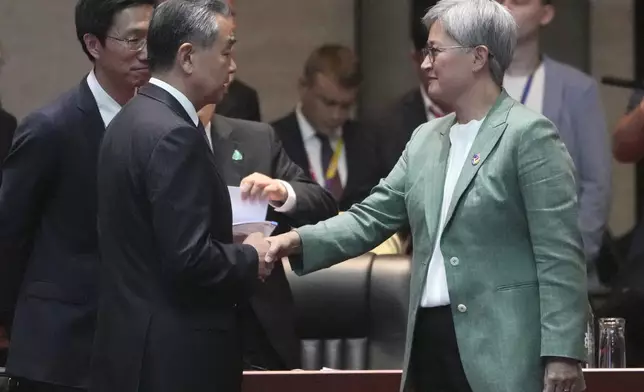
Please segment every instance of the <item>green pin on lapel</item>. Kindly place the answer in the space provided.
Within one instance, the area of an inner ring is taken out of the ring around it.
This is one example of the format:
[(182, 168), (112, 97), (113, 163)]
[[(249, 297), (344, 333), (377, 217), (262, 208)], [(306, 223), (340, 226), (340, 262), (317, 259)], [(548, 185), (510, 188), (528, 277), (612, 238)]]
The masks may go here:
[(243, 155), (242, 154), (239, 150), (235, 149), (232, 155), (232, 159), (235, 161), (239, 161), (243, 159)]

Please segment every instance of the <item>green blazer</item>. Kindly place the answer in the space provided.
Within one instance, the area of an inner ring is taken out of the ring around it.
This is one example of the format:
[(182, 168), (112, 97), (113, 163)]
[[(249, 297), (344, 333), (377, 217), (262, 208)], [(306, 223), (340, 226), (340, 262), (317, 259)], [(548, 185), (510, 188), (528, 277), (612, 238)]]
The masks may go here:
[[(573, 164), (553, 124), (544, 117), (526, 108), (502, 92), (481, 126), (458, 180), (448, 212), (440, 246), (444, 256), (448, 287), (458, 344), (465, 372), (474, 392), (542, 392), (545, 357), (554, 356), (584, 360), (584, 334), (587, 315), (586, 272), (580, 231), (578, 227), (578, 208)], [(409, 222), (414, 242), (406, 348), (401, 391), (410, 388), (409, 364), (416, 318), (437, 233), (450, 143), (449, 132), (456, 119), (453, 114), (419, 126), (392, 172), (375, 187), (369, 197), (345, 213), (313, 226), (307, 226), (297, 230), (302, 239), (303, 263), (292, 265), (295, 273), (304, 274), (325, 268), (369, 251)]]

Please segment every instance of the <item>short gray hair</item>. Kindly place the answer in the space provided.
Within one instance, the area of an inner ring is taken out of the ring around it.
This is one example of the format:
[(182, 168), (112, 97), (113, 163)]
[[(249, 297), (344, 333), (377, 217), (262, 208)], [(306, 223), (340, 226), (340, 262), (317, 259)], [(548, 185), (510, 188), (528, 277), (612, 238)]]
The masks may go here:
[(226, 1), (219, 0), (167, 0), (156, 7), (149, 27), (147, 43), (150, 70), (154, 72), (169, 69), (173, 66), (178, 49), (183, 43), (190, 43), (200, 47), (208, 47), (216, 41), (219, 33), (219, 27), (215, 16), (220, 15), (227, 17), (232, 15)]
[(504, 74), (512, 60), (517, 38), (517, 26), (513, 17), (506, 8), (494, 0), (440, 0), (435, 6), (431, 8), (423, 18), (423, 22), (429, 30), (435, 22), (439, 21), (446, 33), (460, 45), (466, 47), (474, 47), (482, 44), (487, 47), (491, 55), (489, 59), (489, 66), (492, 77), (497, 85), (502, 86)]

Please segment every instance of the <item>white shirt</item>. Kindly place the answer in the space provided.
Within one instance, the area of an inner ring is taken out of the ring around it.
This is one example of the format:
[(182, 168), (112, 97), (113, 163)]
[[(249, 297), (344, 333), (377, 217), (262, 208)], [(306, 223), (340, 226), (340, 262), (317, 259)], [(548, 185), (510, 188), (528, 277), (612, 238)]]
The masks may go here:
[(444, 190), (440, 218), (439, 229), (427, 273), (427, 278), (421, 301), (421, 307), (436, 307), (450, 304), (444, 261), (444, 257), (440, 248), (440, 244), (447, 214), (452, 198), (455, 187), (464, 165), (471, 164), (471, 159), (474, 153), (470, 151), (483, 120), (473, 120), (466, 124), (454, 124), (449, 131), (451, 145), (449, 153), (447, 170), (444, 185)]
[[(542, 113), (545, 87), (545, 68), (542, 62), (534, 72), (532, 81), (526, 98), (526, 102), (522, 102), (525, 106), (538, 113)], [(506, 73), (504, 77), (504, 87), (508, 94), (514, 99), (520, 102), (526, 88), (530, 75), (518, 76), (511, 76)]]
[(112, 98), (103, 88), (98, 81), (93, 69), (89, 74), (86, 79), (89, 88), (96, 101), (101, 117), (106, 128), (121, 109), (121, 105)]
[[(299, 103), (296, 108), (295, 112), (305, 149), (308, 157), (311, 174), (320, 186), (325, 187), (325, 174), (322, 166), (321, 141), (317, 138), (315, 129), (313, 127), (304, 116), (301, 111), (301, 106)], [(345, 145), (343, 143), (338, 162), (338, 174), (343, 188), (346, 187), (347, 175), (348, 170), (347, 166)], [(342, 129), (338, 129), (333, 136), (328, 137), (334, 153), (342, 136)]]
[(172, 95), (182, 106), (197, 127), (199, 123), (199, 120), (197, 112), (194, 106), (190, 100), (181, 92), (177, 89), (169, 84), (159, 79), (153, 77), (149, 81), (150, 83), (155, 85), (163, 89)]
[[(426, 88), (422, 85), (419, 86), (421, 94), (427, 119), (428, 122), (436, 118), (438, 113), (441, 116), (445, 114), (429, 97)], [(435, 113), (428, 108), (433, 108), (436, 113)]]
[[(295, 208), (297, 199), (296, 194), (292, 186), (287, 181), (278, 180), (287, 190), (288, 195), (286, 201), (280, 206), (272, 202), (269, 202), (274, 208), (276, 212), (285, 213), (291, 212)], [(209, 144), (212, 151), (212, 145), (211, 122), (208, 122), (204, 127)], [(232, 159), (232, 157), (229, 158)]]

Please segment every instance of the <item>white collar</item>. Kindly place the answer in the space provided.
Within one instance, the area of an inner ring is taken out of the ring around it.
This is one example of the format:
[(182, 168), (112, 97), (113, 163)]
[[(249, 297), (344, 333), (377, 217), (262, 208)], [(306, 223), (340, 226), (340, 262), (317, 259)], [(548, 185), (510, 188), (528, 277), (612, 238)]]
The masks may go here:
[(187, 113), (192, 120), (196, 127), (199, 123), (199, 118), (196, 110), (194, 106), (190, 100), (180, 91), (171, 85), (159, 79), (152, 77), (149, 82), (165, 90), (169, 93), (180, 103)]
[[(303, 141), (305, 142), (313, 139), (317, 140), (317, 133), (315, 129), (306, 118), (303, 114), (301, 108), (301, 103), (298, 103), (295, 109), (295, 113), (296, 117), (302, 136)], [(330, 139), (339, 139), (342, 135), (342, 127), (336, 129)]]
[(103, 88), (98, 81), (93, 69), (88, 75), (86, 79), (89, 89), (94, 97), (102, 119), (106, 128), (121, 109), (121, 105), (112, 98)]

